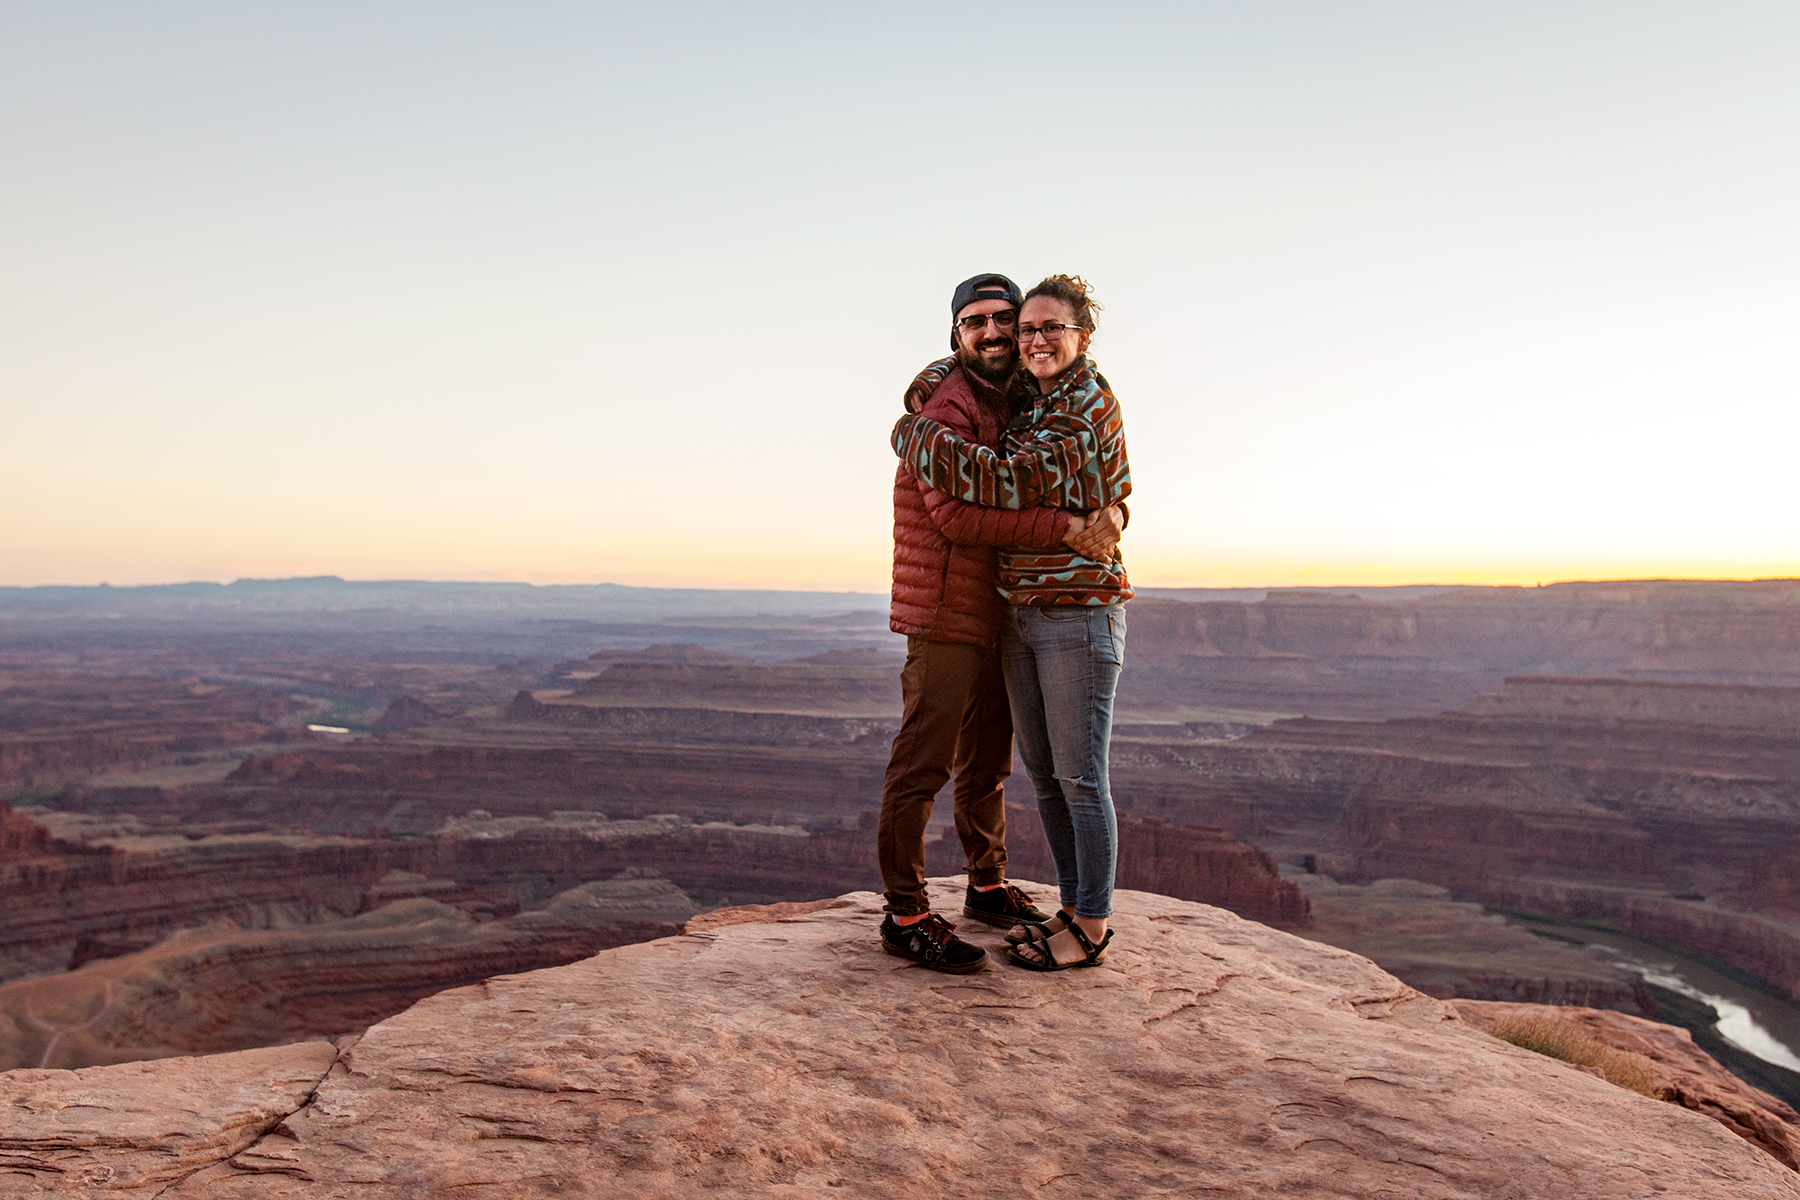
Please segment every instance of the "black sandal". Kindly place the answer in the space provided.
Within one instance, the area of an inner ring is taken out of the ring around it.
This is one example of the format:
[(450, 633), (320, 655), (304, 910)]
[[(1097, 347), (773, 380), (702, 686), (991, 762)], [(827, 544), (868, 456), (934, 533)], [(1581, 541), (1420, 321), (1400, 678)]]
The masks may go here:
[[(1030, 941), (1030, 929), (1043, 929), (1048, 922), (1033, 923), (1029, 922), (1019, 922), (1026, 931), (1025, 935), (1016, 937), (1009, 931), (1002, 939), (1010, 946), (1015, 947), (1026, 944)], [(1064, 929), (1073, 923), (1073, 914), (1067, 909), (1059, 909), (1051, 920), (1062, 920)], [(1062, 930), (1049, 931), (1053, 934)]]
[(1086, 957), (1064, 963), (1057, 962), (1049, 943), (1054, 935), (1045, 933), (1042, 926), (1029, 926), (1026, 944), (1042, 956), (1042, 962), (1023, 957), (1016, 946), (1008, 952), (1008, 957), (1016, 965), (1034, 971), (1055, 971), (1100, 965), (1114, 932), (1110, 927), (1097, 946), (1072, 918), (1071, 918), (1065, 928), (1073, 933), (1083, 948)]

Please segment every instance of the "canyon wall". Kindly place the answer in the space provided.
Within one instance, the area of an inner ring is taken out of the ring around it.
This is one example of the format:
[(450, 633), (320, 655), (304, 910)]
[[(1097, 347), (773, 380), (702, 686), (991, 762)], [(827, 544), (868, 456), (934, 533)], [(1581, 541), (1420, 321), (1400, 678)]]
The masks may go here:
[(897, 712), (900, 693), (900, 659), (894, 655), (861, 652), (849, 655), (828, 654), (787, 662), (758, 664), (616, 661), (577, 688), (571, 699), (580, 703), (634, 706), (684, 705), (693, 707), (764, 712), (811, 712), (885, 716)]
[(1427, 714), (1460, 707), (1512, 674), (1600, 675), (1676, 681), (1800, 685), (1800, 580), (1743, 583), (1656, 581), (1611, 584), (1571, 583), (1538, 588), (1459, 588), (1404, 601), (1308, 592), (1272, 592), (1257, 604), (1139, 599), (1131, 605), (1128, 662), (1120, 697), (1142, 707), (1204, 705), (1264, 712), (1368, 719)]
[(1372, 756), (1347, 796), (1329, 848), (1330, 869), (1349, 879), (1404, 875), (1475, 891), (1501, 886), (1508, 879), (1548, 877), (1705, 895), (1727, 892), (1754, 858), (1800, 830), (1800, 689), (1526, 677), (1509, 679), (1503, 689), (1456, 714), (1376, 723), (1282, 722), (1245, 738), (1246, 744), (1332, 749), (1345, 757)]
[(1523, 675), (1455, 712), (1375, 721), (1287, 719), (1230, 740), (1194, 740), (1136, 725), (1114, 743), (1113, 789), (1121, 809), (1182, 824), (1213, 824), (1279, 858), (1351, 883), (1408, 878), (1446, 887), (1458, 898), (1541, 915), (1608, 922), (1633, 935), (1670, 942), (1715, 957), (1800, 996), (1800, 958), (1791, 921), (1800, 921), (1800, 688)]
[[(589, 731), (608, 740), (645, 743), (663, 742), (774, 746), (847, 745), (866, 740), (890, 742), (900, 726), (897, 717), (794, 714), (790, 712), (722, 709), (694, 706), (605, 705), (585, 703), (542, 703), (528, 691), (521, 691), (504, 713), (510, 721), (537, 722)], [(890, 700), (897, 700), (899, 686), (895, 683)], [(788, 703), (798, 703), (790, 693)]]
[(1800, 835), (1786, 840), (1750, 860), (1730, 897), (1732, 903), (1748, 909), (1777, 911), (1800, 915)]
[(1640, 975), (1575, 947), (1552, 943), (1483, 910), (1478, 904), (1452, 900), (1448, 889), (1405, 879), (1384, 879), (1368, 885), (1346, 885), (1324, 876), (1300, 874), (1292, 879), (1309, 899), (1311, 920), (1303, 935), (1368, 957), (1411, 986), (1432, 997), (1586, 1006), (1656, 1017), (1658, 1009)]
[(584, 958), (607, 948), (676, 934), (695, 910), (689, 899), (665, 879), (640, 876), (581, 884), (529, 912), (485, 923), (432, 898), (405, 898), (353, 917), (274, 929), (245, 930), (224, 919), (178, 933), (153, 947), (47, 977), (0, 984), (0, 1072), (19, 1067), (74, 1067), (239, 1049), (356, 1032), (442, 989)]
[[(454, 883), (529, 908), (572, 886), (635, 868), (652, 868), (689, 892), (749, 900), (805, 900), (878, 884), (872, 830), (820, 830), (694, 823), (679, 817), (613, 821), (592, 812), (559, 812), (550, 818), (493, 816), (483, 812), (452, 819), (436, 834), (404, 838), (355, 838), (305, 833), (171, 834), (147, 830), (139, 823), (88, 822), (91, 833), (66, 851), (8, 863), (0, 871), (0, 979), (40, 974), (105, 955), (146, 949), (176, 930), (225, 918), (244, 928), (290, 927), (354, 915), (395, 870)], [(1173, 894), (1229, 907), (1260, 919), (1303, 924), (1307, 903), (1261, 852), (1215, 830), (1190, 830), (1126, 818), (1122, 823), (1122, 886), (1156, 879)], [(1016, 878), (1054, 879), (1034, 813), (1018, 810), (1012, 815)], [(960, 845), (953, 840), (928, 846), (936, 870), (960, 870)], [(71, 831), (81, 822), (61, 818)]]
[(315, 828), (357, 831), (425, 832), (439, 827), (447, 816), (478, 806), (499, 813), (542, 816), (554, 810), (588, 808), (629, 816), (681, 811), (702, 819), (751, 820), (784, 823), (822, 817), (842, 819), (878, 805), (886, 747), (842, 748), (631, 744), (587, 749), (538, 751), (506, 748), (440, 749), (385, 761), (340, 759), (302, 764), (294, 775), (261, 785), (251, 764), (226, 787), (216, 799), (195, 795), (180, 806), (184, 819), (214, 819), (210, 814), (232, 812), (272, 821), (286, 814)]
[(103, 771), (136, 768), (170, 761), (178, 756), (233, 746), (288, 738), (304, 705), (285, 695), (259, 688), (208, 686), (192, 680), (178, 682), (154, 678), (0, 672), (0, 794), (64, 783)]
[(49, 852), (52, 840), (49, 832), (44, 826), (17, 812), (8, 803), (0, 802), (0, 863), (21, 859), (39, 857)]
[(9, 862), (0, 871), (0, 979), (43, 974), (104, 953), (144, 949), (179, 929), (226, 919), (247, 929), (292, 928), (350, 916), (365, 908), (365, 896), (394, 870), (454, 881), (530, 907), (565, 889), (634, 868), (651, 868), (708, 892), (761, 898), (808, 899), (866, 880), (871, 865), (859, 834), (810, 838), (803, 830), (694, 825), (681, 818), (612, 822), (596, 813), (570, 813), (556, 819), (479, 817), (452, 821), (439, 835), (415, 838), (353, 838), (302, 832), (186, 835), (131, 826), (113, 831), (101, 825), (94, 836), (65, 852)]
[[(1306, 927), (1309, 909), (1307, 898), (1294, 884), (1280, 878), (1276, 865), (1265, 852), (1213, 827), (1178, 827), (1164, 820), (1119, 816), (1115, 886), (1166, 895), (1225, 908), (1245, 917), (1281, 927)], [(1054, 885), (1058, 876), (1035, 806), (1008, 804), (1007, 815), (1008, 876)], [(953, 830), (927, 848), (927, 869), (937, 875), (963, 871), (966, 859)], [(1050, 911), (1058, 905), (1054, 893), (1039, 904)]]
[(1272, 592), (1260, 603), (1197, 603), (1147, 599), (1133, 603), (1131, 641), (1157, 657), (1294, 655), (1325, 660), (1378, 659), (1425, 661), (1468, 669), (1673, 677), (1760, 682), (1800, 677), (1800, 579), (1749, 582), (1667, 581), (1556, 584), (1539, 588), (1461, 588), (1398, 602), (1310, 592)]
[[(1721, 897), (1736, 887), (1752, 860), (1800, 832), (1800, 735), (1793, 724), (1800, 688), (1524, 676), (1454, 713), (1378, 721), (1284, 719), (1233, 738), (1195, 738), (1188, 722), (1125, 724), (1114, 748), (1114, 797), (1127, 817), (1218, 829), (1285, 862), (1304, 863), (1348, 882), (1401, 877), (1450, 887), (1459, 897), (1555, 915), (1572, 886), (1634, 904), (1642, 897)], [(823, 837), (877, 808), (890, 726), (874, 717), (584, 703), (523, 693), (497, 715), (444, 721), (334, 749), (251, 757), (220, 786), (155, 797), (72, 790), (58, 804), (100, 813), (130, 809), (176, 822), (277, 821), (352, 834), (429, 833), (476, 807), (503, 817), (546, 817), (559, 810), (593, 810), (622, 818), (674, 812), (705, 823), (807, 825)], [(1198, 892), (1153, 871), (1134, 883), (1288, 920), (1278, 899)], [(1127, 821), (1122, 836), (1121, 872), (1161, 861), (1155, 838)], [(713, 883), (715, 892), (776, 899), (805, 898), (759, 878)], [(1015, 841), (1016, 873), (1049, 879), (1048, 862), (1029, 859), (1036, 837)], [(872, 875), (806, 875), (827, 889)], [(757, 666), (674, 664), (684, 670), (754, 672)], [(684, 886), (703, 886), (699, 877), (670, 874)], [(1010, 795), (1029, 794), (1016, 777)]]

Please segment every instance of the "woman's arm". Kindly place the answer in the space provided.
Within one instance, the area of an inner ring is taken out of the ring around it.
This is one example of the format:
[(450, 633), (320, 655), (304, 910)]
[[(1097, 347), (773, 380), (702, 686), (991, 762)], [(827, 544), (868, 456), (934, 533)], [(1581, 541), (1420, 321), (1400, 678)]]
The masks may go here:
[(934, 391), (949, 375), (956, 365), (955, 357), (947, 357), (928, 364), (906, 388), (903, 398), (904, 407), (908, 413), (919, 413), (928, 404)]
[(1084, 484), (1100, 482), (1095, 466), (1098, 444), (1092, 429), (1080, 416), (1055, 412), (1031, 431), (1031, 442), (1007, 457), (960, 437), (936, 421), (920, 416), (904, 416), (894, 427), (892, 442), (896, 452), (922, 484), (969, 503), (1012, 510), (1067, 499), (1070, 494), (1085, 494)]

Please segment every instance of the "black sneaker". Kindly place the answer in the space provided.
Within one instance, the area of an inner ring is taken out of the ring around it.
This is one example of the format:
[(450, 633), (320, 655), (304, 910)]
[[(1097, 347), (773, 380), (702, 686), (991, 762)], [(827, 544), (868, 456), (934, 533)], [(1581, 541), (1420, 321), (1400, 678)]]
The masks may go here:
[(1052, 915), (1039, 910), (1023, 890), (1011, 883), (983, 891), (971, 885), (967, 888), (963, 914), (991, 926), (1006, 927), (1022, 924), (1042, 924), (1052, 919)]
[(883, 948), (887, 953), (913, 960), (933, 970), (956, 974), (974, 973), (987, 966), (988, 956), (985, 950), (956, 936), (952, 924), (937, 914), (929, 914), (923, 919), (906, 926), (896, 925), (891, 916), (884, 919), (880, 931)]

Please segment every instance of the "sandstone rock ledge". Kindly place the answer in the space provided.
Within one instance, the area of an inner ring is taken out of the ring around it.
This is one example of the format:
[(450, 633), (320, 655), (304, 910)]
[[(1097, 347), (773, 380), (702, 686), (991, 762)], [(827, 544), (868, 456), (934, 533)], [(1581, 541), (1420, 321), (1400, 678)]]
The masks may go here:
[[(1514, 1197), (1800, 1197), (1800, 1177), (1705, 1116), (1628, 1092), (1479, 1032), (1361, 958), (1196, 904), (1127, 891), (1118, 896), (1117, 945), (1104, 968), (1041, 976), (999, 964), (973, 977), (940, 976), (879, 952), (877, 897), (855, 892), (817, 911), (626, 946), (581, 962), (441, 993), (368, 1030), (281, 1123), (243, 1150), (219, 1140), (218, 1160), (161, 1191), (102, 1171), (131, 1148), (111, 1132), (129, 1071), (141, 1105), (162, 1094), (159, 1072), (238, 1074), (253, 1052), (80, 1071), (85, 1087), (117, 1079), (98, 1107), (59, 1110), (89, 1157), (46, 1172), (18, 1159), (13, 1113), (32, 1111), (39, 1145), (56, 1137), (47, 1092), (73, 1073), (28, 1071), (0, 1077), (1, 1194), (109, 1195), (135, 1187), (176, 1200), (281, 1197), (1115, 1196)], [(224, 1102), (169, 1095), (188, 1123), (227, 1117)], [(960, 881), (936, 880), (933, 900), (946, 913), (960, 907)], [(996, 948), (1000, 931), (963, 927)]]

